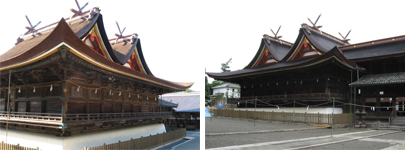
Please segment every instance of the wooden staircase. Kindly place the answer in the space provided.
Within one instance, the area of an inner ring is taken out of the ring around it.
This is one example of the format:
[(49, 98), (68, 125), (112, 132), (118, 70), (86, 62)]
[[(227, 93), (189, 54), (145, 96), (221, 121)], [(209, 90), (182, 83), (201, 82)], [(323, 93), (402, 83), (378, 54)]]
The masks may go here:
[(391, 125), (394, 126), (405, 126), (405, 117), (397, 117), (393, 118)]

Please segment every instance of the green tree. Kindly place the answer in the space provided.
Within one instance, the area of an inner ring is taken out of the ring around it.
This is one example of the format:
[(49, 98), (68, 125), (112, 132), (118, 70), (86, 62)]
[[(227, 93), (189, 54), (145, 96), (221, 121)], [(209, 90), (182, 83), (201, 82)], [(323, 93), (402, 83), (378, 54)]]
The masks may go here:
[(229, 67), (229, 63), (231, 63), (232, 58), (230, 58), (226, 63), (222, 63), (221, 65), (222, 67), (221, 68), (222, 72), (229, 72), (232, 70), (228, 69), (231, 67)]
[(205, 98), (206, 100), (209, 99), (209, 95), (211, 95), (211, 86), (209, 82), (208, 84), (208, 78), (209, 77), (205, 76)]

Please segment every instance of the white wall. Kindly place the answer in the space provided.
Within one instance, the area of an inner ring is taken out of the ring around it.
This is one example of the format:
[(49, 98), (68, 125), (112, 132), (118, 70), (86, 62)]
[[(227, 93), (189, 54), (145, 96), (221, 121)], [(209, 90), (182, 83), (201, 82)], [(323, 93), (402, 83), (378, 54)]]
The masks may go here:
[[(239, 98), (240, 96), (240, 95), (237, 91), (237, 89), (234, 89), (234, 92), (232, 92), (232, 88), (228, 88), (229, 89), (228, 92), (228, 98), (231, 98), (233, 93), (234, 97), (235, 98)], [(227, 88), (219, 88), (217, 89), (213, 89), (213, 94), (211, 95), (216, 95), (218, 93), (224, 93), (224, 97), (226, 97)]]
[[(15, 144), (19, 143), (22, 146), (30, 147), (34, 148), (38, 147), (42, 150), (74, 150), (83, 149), (85, 146), (90, 147), (100, 146), (104, 144), (104, 143), (109, 144), (118, 142), (119, 140), (124, 141), (129, 140), (132, 138), (136, 139), (142, 136), (149, 136), (150, 134), (154, 135), (160, 133), (166, 132), (165, 128), (163, 124), (152, 124), (150, 125), (146, 125), (134, 127), (119, 129), (115, 129), (111, 130), (88, 133), (65, 137), (60, 137), (52, 135), (39, 133), (35, 133), (24, 131), (12, 130), (8, 130), (8, 134), (7, 139), (8, 143)], [(0, 141), (6, 141), (6, 131), (4, 128), (0, 128)]]

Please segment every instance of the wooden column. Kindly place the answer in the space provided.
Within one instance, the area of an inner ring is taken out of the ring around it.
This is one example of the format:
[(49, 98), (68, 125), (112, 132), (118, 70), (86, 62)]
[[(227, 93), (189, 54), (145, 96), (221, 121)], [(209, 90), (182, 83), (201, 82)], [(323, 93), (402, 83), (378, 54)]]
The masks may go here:
[[(376, 104), (377, 106), (375, 107), (380, 107), (381, 105), (380, 91), (378, 87), (377, 89)], [(381, 108), (377, 108), (377, 116), (381, 116), (380, 115)]]
[(67, 115), (68, 111), (68, 104), (69, 90), (70, 92), (69, 86), (69, 82), (65, 81), (61, 83), (61, 88), (62, 92), (61, 97), (62, 103), (62, 107), (65, 106), (65, 112)]
[(392, 112), (393, 110), (393, 116), (396, 117), (397, 116), (396, 107), (396, 96), (394, 96), (396, 95), (392, 96), (392, 103), (391, 101), (393, 109)]
[(90, 113), (89, 108), (89, 102), (87, 100), (85, 103), (86, 111), (86, 113)]

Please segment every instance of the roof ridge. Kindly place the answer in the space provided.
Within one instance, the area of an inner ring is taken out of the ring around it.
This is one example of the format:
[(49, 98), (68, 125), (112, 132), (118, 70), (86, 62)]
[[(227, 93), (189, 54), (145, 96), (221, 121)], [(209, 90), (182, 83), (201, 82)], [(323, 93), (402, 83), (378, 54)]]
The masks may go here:
[[(69, 17), (65, 18), (61, 17), (70, 25), (72, 23), (74, 23), (80, 21), (79, 19), (85, 17), (89, 16), (89, 15), (91, 12), (91, 10), (96, 10), (93, 12), (98, 13), (100, 13), (101, 10), (97, 7), (95, 7), (93, 8), (83, 12), (82, 13), (81, 15), (78, 15), (72, 18)], [(40, 35), (47, 33), (51, 31), (58, 25), (60, 21), (55, 21), (57, 22), (52, 23), (40, 28), (33, 31), (35, 35), (36, 34), (41, 33)], [(33, 38), (32, 36), (25, 36), (23, 34), (18, 37), (24, 40), (25, 40)]]
[(314, 32), (320, 33), (320, 35), (321, 35), (328, 38), (336, 41), (343, 44), (347, 45), (349, 43), (347, 43), (343, 40), (328, 33), (318, 29), (316, 29), (310, 26), (305, 23), (301, 24), (302, 27), (300, 27), (306, 29), (306, 27)]
[(267, 34), (264, 34), (263, 37), (263, 39), (267, 39), (278, 42), (280, 43), (280, 42), (281, 41), (281, 44), (287, 45), (288, 46), (292, 46), (294, 43), (289, 42), (284, 40), (280, 40), (279, 42), (275, 37), (274, 37)]
[(362, 42), (358, 43), (350, 44), (338, 47), (342, 50), (347, 50), (355, 48), (364, 47), (368, 46), (381, 44), (393, 42), (404, 40), (405, 40), (405, 35), (401, 35), (397, 36), (385, 38), (374, 40)]

